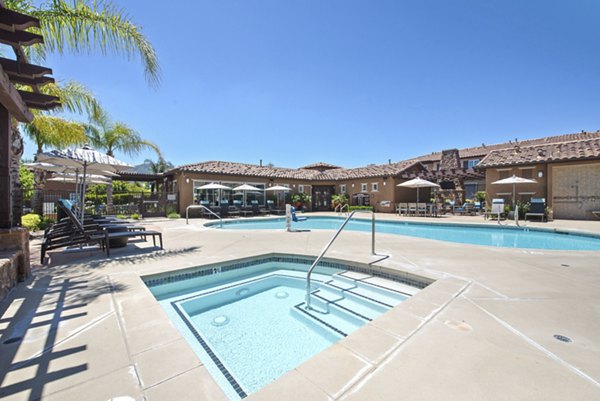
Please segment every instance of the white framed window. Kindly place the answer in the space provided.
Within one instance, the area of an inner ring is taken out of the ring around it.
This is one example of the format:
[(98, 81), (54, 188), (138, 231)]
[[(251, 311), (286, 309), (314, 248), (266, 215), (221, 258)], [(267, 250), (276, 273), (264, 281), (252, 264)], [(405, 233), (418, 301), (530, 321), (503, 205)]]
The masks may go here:
[(346, 184), (341, 184), (340, 187), (340, 193), (342, 194), (346, 194), (347, 192)]
[(368, 184), (366, 183), (361, 183), (361, 192), (367, 192), (368, 190)]
[(299, 185), (298, 188), (298, 192), (300, 193), (304, 193), (304, 185)]
[(378, 192), (378, 183), (371, 183), (371, 188), (372, 192)]

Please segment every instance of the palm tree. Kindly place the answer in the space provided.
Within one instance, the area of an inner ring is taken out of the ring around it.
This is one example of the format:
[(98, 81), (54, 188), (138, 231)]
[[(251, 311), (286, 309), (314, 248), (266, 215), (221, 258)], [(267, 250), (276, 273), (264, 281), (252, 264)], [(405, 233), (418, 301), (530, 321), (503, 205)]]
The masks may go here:
[[(100, 112), (92, 118), (92, 124), (86, 125), (86, 133), (89, 140), (94, 147), (105, 150), (107, 155), (114, 157), (114, 152), (119, 151), (128, 155), (132, 156), (137, 154), (144, 149), (151, 149), (155, 151), (161, 160), (163, 155), (157, 145), (150, 141), (144, 139), (133, 129), (121, 122), (113, 122), (106, 113)], [(112, 207), (112, 183), (107, 184), (107, 206)]]
[[(30, 28), (33, 32), (43, 35), (44, 43), (31, 46), (24, 49), (32, 62), (41, 62), (45, 60), (47, 53), (54, 52), (61, 54), (65, 52), (78, 53), (88, 53), (99, 51), (104, 54), (109, 52), (122, 54), (129, 58), (138, 55), (143, 63), (146, 77), (149, 83), (154, 85), (159, 83), (160, 70), (156, 53), (152, 45), (142, 33), (140, 27), (134, 24), (126, 14), (109, 2), (99, 2), (95, 0), (74, 0), (68, 3), (63, 0), (49, 0), (40, 4), (33, 0), (4, 0), (5, 7), (14, 11), (31, 15), (39, 19), (41, 28)], [(17, 190), (13, 191), (13, 203), (15, 220), (20, 220), (23, 199), (19, 195), (20, 186), (18, 172), (19, 161), (23, 152), (22, 138), (16, 124), (13, 124), (11, 143), (11, 181)], [(17, 226), (20, 221), (12, 222)]]
[[(151, 170), (153, 174), (159, 174), (164, 172), (175, 167), (171, 162), (166, 161), (161, 155), (158, 159), (156, 162), (150, 161), (149, 165)], [(151, 182), (151, 192), (158, 191), (159, 188), (156, 182)]]
[(5, 5), (9, 9), (36, 17), (40, 22), (40, 28), (31, 28), (34, 32), (43, 35), (45, 43), (31, 46), (27, 50), (32, 61), (43, 61), (49, 52), (55, 52), (61, 54), (66, 52), (77, 53), (90, 53), (94, 51), (99, 51), (104, 54), (109, 52), (122, 54), (129, 58), (135, 55), (139, 56), (144, 66), (146, 77), (150, 84), (158, 84), (160, 73), (157, 55), (153, 47), (149, 41), (143, 34), (140, 27), (133, 23), (123, 10), (118, 8), (108, 1), (84, 0), (75, 0), (68, 2), (61, 0), (51, 0), (43, 2), (38, 6), (34, 0), (5, 0)]
[[(43, 152), (44, 148), (48, 146), (63, 148), (70, 145), (83, 144), (86, 139), (84, 126), (80, 123), (66, 120), (37, 110), (33, 110), (34, 118), (32, 122), (24, 125), (25, 134), (37, 145), (35, 160), (39, 153)], [(66, 110), (73, 113), (80, 113), (84, 112), (90, 115), (101, 113), (101, 107), (91, 92), (81, 84), (73, 81), (62, 84), (48, 84), (41, 89), (43, 93), (56, 96), (60, 99), (61, 105), (60, 109), (55, 109), (54, 113)], [(33, 203), (34, 213), (43, 214), (44, 191), (46, 179), (46, 173), (38, 170), (35, 175), (36, 190)]]

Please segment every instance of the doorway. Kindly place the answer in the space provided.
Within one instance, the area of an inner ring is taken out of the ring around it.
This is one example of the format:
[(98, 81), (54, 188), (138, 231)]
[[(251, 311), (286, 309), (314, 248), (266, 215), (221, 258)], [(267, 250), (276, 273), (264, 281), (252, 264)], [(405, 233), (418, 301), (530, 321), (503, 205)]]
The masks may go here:
[(312, 199), (312, 207), (313, 211), (331, 211), (331, 198), (334, 192), (334, 186), (313, 186)]

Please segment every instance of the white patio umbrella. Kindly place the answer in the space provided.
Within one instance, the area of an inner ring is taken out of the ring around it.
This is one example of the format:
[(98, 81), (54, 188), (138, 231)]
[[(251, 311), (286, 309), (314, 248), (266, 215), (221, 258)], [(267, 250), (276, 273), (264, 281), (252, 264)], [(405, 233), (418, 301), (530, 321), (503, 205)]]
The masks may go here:
[(43, 153), (37, 155), (37, 161), (43, 162), (75, 168), (76, 169), (83, 168), (83, 174), (81, 196), (81, 216), (82, 222), (84, 217), (84, 207), (86, 183), (86, 176), (89, 170), (114, 172), (120, 169), (133, 166), (118, 160), (113, 157), (97, 151), (86, 145), (81, 148), (72, 148), (61, 150), (55, 150)]
[[(266, 191), (283, 192), (287, 192), (291, 190), (289, 187), (287, 187), (279, 185), (274, 185), (276, 186), (269, 187), (264, 190)], [(277, 207), (279, 207), (279, 195), (277, 198)]]
[[(48, 179), (48, 181), (58, 182), (77, 183), (80, 181), (75, 175), (60, 175)], [(96, 175), (88, 175), (85, 181), (89, 184), (106, 184), (110, 181), (104, 177)]]
[(513, 193), (512, 198), (513, 210), (515, 205), (516, 185), (521, 184), (526, 184), (537, 183), (537, 181), (536, 180), (519, 177), (515, 175), (511, 176), (513, 177), (510, 177), (492, 182), (492, 184), (504, 185), (511, 184), (512, 184), (513, 188)]
[(399, 184), (396, 186), (412, 188), (416, 188), (417, 190), (417, 202), (419, 202), (419, 188), (423, 188), (427, 187), (428, 188), (439, 187), (441, 186), (437, 184), (423, 179), (419, 177), (407, 181)]
[(245, 207), (246, 203), (246, 195), (247, 191), (262, 192), (262, 190), (261, 189), (248, 184), (243, 184), (241, 185), (233, 188), (234, 191), (243, 191), (243, 204)]
[(219, 190), (219, 202), (220, 202), (222, 190), (230, 190), (233, 188), (220, 184), (216, 183), (212, 183), (206, 184), (196, 188), (196, 189), (209, 190)]

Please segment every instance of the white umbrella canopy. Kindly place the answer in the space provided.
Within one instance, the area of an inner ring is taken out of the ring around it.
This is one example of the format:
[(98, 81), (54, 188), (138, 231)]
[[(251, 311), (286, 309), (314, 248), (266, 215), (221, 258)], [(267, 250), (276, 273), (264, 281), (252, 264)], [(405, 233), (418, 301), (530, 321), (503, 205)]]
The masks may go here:
[[(47, 179), (48, 181), (73, 183), (77, 183), (80, 181), (74, 176), (58, 176)], [(104, 177), (93, 175), (91, 178), (89, 174), (86, 180), (87, 184), (107, 184), (109, 181)]]
[(288, 191), (292, 190), (288, 187), (277, 185), (275, 186), (269, 187), (264, 190), (266, 191)]
[(439, 187), (441, 186), (437, 184), (423, 179), (419, 177), (410, 180), (399, 184), (396, 186), (412, 188), (416, 188), (417, 190), (417, 202), (419, 202), (419, 188), (423, 188), (427, 187), (431, 188), (435, 187)]
[(83, 168), (83, 178), (81, 194), (81, 216), (82, 222), (84, 217), (84, 206), (86, 182), (86, 176), (88, 172), (88, 168), (96, 170), (114, 172), (121, 169), (132, 166), (124, 162), (118, 160), (113, 157), (93, 149), (87, 145), (80, 148), (72, 148), (61, 150), (55, 150), (43, 153), (37, 155), (37, 161), (67, 166), (76, 169)]
[(231, 190), (231, 188), (227, 186), (221, 184), (215, 183), (209, 183), (196, 188), (197, 189), (207, 189), (205, 190), (212, 189), (220, 189)]
[(492, 184), (504, 185), (508, 185), (512, 184), (513, 188), (512, 203), (514, 209), (515, 203), (516, 189), (516, 185), (521, 184), (528, 184), (537, 183), (537, 181), (533, 179), (529, 179), (513, 175), (513, 176), (503, 179), (492, 182)]

